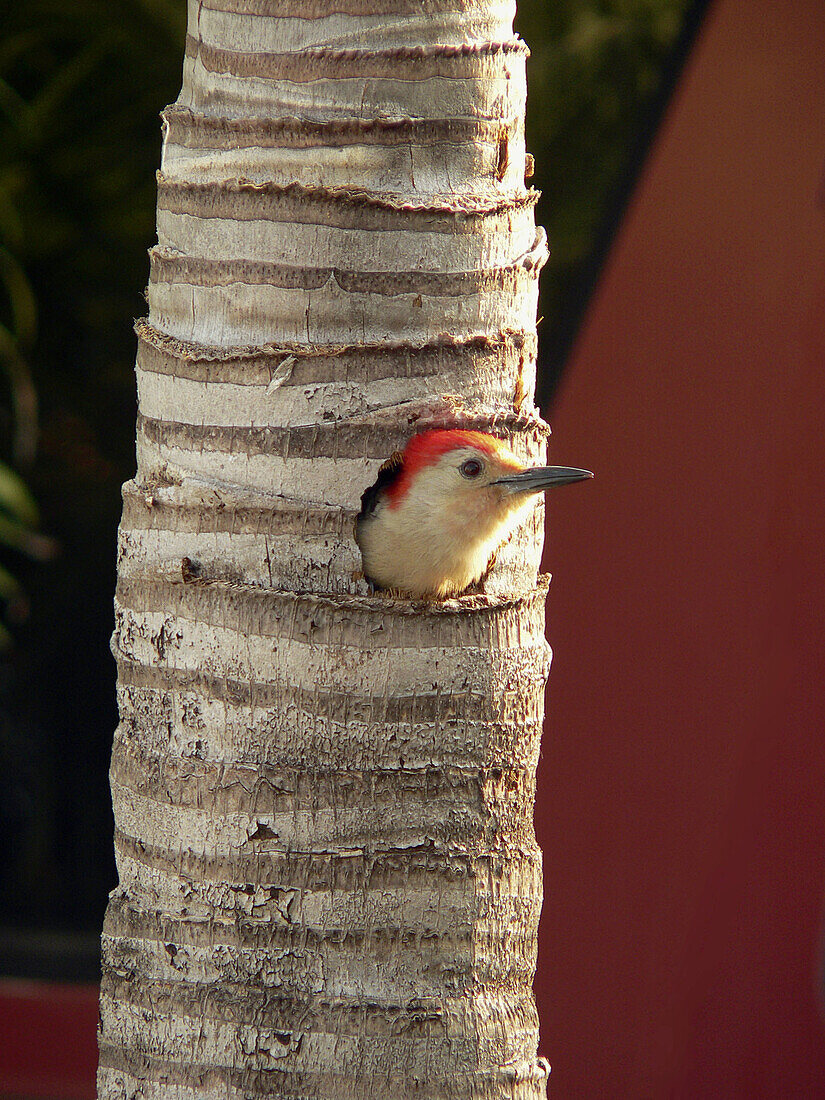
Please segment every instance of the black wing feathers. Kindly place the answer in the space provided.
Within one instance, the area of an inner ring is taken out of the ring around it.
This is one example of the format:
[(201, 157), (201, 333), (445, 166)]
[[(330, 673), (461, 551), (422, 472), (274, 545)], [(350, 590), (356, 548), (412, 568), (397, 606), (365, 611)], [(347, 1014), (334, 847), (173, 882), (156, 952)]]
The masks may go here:
[(361, 498), (361, 507), (359, 519), (367, 518), (375, 512), (380, 496), (397, 478), (400, 474), (403, 466), (403, 453), (397, 450), (379, 469), (377, 479), (373, 485), (366, 489)]

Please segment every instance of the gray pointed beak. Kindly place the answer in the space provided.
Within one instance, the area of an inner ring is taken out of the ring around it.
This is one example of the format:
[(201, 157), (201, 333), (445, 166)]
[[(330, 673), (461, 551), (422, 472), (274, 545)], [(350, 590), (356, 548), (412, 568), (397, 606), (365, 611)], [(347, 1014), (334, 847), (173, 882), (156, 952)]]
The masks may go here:
[(500, 486), (512, 493), (539, 493), (554, 486), (566, 484), (592, 478), (594, 475), (589, 471), (576, 468), (551, 466), (533, 468), (498, 479), (490, 484)]

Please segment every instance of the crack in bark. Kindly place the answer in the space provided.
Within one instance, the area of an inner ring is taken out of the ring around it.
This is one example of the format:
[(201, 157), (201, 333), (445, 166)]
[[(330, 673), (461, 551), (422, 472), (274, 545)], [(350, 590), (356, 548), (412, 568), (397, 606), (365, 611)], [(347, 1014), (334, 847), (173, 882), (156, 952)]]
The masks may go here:
[(183, 182), (172, 179), (158, 171), (158, 210), (208, 217), (225, 217), (237, 220), (267, 219), (295, 224), (319, 224), (369, 231), (375, 229), (395, 229), (413, 232), (479, 232), (478, 220), (511, 215), (516, 211), (534, 208), (540, 194), (533, 189), (485, 198), (455, 195), (448, 199), (421, 201), (403, 200), (357, 188), (331, 188), (269, 182), (257, 183), (247, 179), (229, 179), (216, 183)]
[(505, 286), (521, 277), (535, 275), (544, 263), (546, 252), (540, 237), (533, 250), (508, 265), (455, 272), (441, 271), (383, 271), (351, 270), (335, 267), (304, 266), (248, 260), (191, 258), (157, 247), (150, 250), (151, 268), (150, 281), (154, 283), (179, 282), (194, 286), (213, 287), (242, 283), (248, 285), (264, 285), (292, 289), (318, 289), (333, 282), (348, 294), (372, 294), (390, 296), (413, 294), (443, 297), (460, 297)]
[(419, 45), (376, 50), (352, 48), (318, 47), (285, 53), (250, 52), (246, 53), (219, 48), (192, 36), (186, 36), (186, 56), (195, 59), (208, 71), (237, 77), (289, 81), (293, 83), (310, 82), (326, 79), (368, 78), (375, 77), (387, 80), (422, 81), (440, 77), (456, 80), (477, 77), (484, 66), (513, 57), (527, 59), (530, 51), (519, 38), (504, 42), (482, 42), (425, 46)]
[(352, 118), (318, 121), (299, 117), (229, 118), (207, 114), (173, 104), (164, 110), (161, 117), (168, 127), (169, 141), (191, 148), (213, 147), (306, 148), (353, 145), (378, 145), (385, 148), (394, 144), (415, 146), (489, 143), (497, 146), (501, 134), (518, 125), (516, 120), (455, 118), (445, 119), (406, 118), (402, 119), (374, 119)]

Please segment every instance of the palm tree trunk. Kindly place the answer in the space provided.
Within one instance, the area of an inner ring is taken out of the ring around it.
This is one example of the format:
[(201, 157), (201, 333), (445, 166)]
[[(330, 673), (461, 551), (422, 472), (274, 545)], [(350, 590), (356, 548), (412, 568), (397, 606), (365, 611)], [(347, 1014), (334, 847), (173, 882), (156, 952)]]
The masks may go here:
[(479, 0), (191, 0), (182, 94), (165, 114), (157, 245), (152, 251), (148, 319), (138, 325), (138, 473), (124, 488), (114, 648), (119, 670), (120, 715), (111, 771), (119, 884), (110, 899), (103, 936), (100, 1098), (322, 1098), (333, 1100), (536, 1098), (545, 1094), (546, 1063), (537, 1058), (537, 1020), (532, 992), (542, 874), (531, 818), (549, 650), (544, 638), (544, 584), (538, 580), (541, 510), (501, 555), (486, 592), (428, 606), (369, 595), (350, 527), (361, 495), (382, 462), (418, 428), (459, 421), (504, 435), (524, 457), (541, 460), (545, 430), (533, 407), (537, 274), (547, 252), (524, 181), (525, 48), (513, 35), (511, 5)]

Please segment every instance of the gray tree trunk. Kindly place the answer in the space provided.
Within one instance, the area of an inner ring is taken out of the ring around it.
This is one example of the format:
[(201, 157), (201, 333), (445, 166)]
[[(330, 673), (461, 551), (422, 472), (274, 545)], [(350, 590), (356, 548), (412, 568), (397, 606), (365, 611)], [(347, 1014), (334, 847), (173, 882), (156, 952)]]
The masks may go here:
[(503, 551), (485, 592), (429, 606), (371, 595), (361, 580), (351, 521), (380, 463), (421, 427), (459, 423), (505, 435), (524, 458), (543, 459), (544, 427), (533, 406), (537, 275), (547, 253), (524, 182), (525, 46), (512, 36), (513, 5), (486, 0), (190, 0), (183, 90), (165, 114), (157, 247), (152, 250), (148, 319), (138, 325), (138, 473), (124, 488), (115, 633), (121, 715), (111, 767), (120, 884), (110, 899), (103, 936), (99, 1093), (101, 1098), (398, 1100), (402, 1097), (535, 1099), (545, 1094), (546, 1063), (537, 1058), (537, 1019), (531, 991), (542, 886), (532, 813), (546, 674), (540, 509)]

